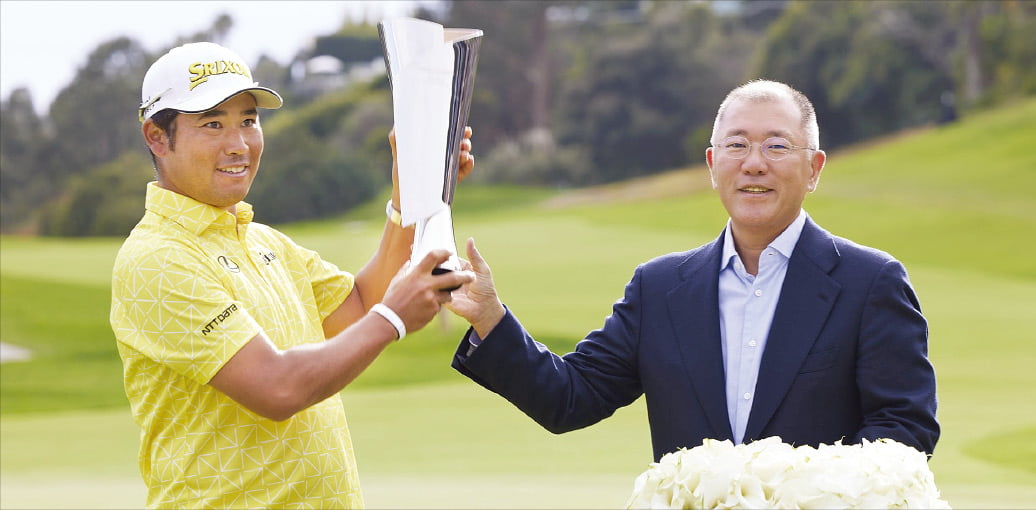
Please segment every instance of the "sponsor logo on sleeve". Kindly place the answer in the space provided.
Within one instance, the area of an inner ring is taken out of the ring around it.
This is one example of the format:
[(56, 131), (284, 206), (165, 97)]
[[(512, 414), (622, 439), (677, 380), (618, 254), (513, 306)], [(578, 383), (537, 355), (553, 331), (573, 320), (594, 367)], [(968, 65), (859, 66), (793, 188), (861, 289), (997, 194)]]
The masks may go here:
[(220, 313), (215, 316), (201, 331), (202, 336), (206, 336), (213, 331), (223, 322), (229, 318), (232, 314), (238, 310), (236, 303), (233, 303)]

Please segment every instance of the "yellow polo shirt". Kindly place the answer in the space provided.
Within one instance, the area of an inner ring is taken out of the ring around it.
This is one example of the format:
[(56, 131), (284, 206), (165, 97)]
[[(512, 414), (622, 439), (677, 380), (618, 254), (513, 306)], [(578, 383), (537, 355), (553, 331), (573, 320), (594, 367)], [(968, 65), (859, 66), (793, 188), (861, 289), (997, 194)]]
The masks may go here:
[(148, 507), (207, 508), (357, 508), (363, 505), (352, 445), (341, 399), (336, 395), (280, 423), (260, 417), (207, 384), (219, 370), (243, 345), (261, 331), (280, 348), (325, 341), (321, 323), (351, 292), (354, 278), (269, 226), (251, 222), (252, 207), (239, 202), (236, 215), (150, 184), (147, 189), (145, 213), (120, 250), (113, 269), (111, 323), (124, 365), (124, 384), (136, 423), (141, 427), (140, 470), (148, 488)]

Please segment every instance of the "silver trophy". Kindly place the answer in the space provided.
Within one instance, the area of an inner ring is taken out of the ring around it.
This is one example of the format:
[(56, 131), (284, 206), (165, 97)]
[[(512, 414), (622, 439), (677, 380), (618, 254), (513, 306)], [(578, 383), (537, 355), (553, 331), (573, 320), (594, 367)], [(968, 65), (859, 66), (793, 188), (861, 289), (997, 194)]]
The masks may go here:
[(411, 260), (415, 264), (433, 249), (447, 249), (452, 255), (449, 260), (435, 269), (435, 274), (459, 269), (451, 209), (458, 175), (460, 145), (469, 114), (478, 53), (483, 32), (477, 29), (447, 29), (436, 23), (413, 18), (394, 18), (381, 21), (378, 26), (392, 95), (402, 218), (403, 226), (415, 225), (415, 236)]

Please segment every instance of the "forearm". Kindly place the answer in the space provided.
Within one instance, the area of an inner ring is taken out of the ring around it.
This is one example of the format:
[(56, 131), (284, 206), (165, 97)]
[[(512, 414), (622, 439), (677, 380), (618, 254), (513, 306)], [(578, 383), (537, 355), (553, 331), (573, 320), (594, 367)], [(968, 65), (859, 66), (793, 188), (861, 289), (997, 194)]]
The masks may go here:
[(367, 264), (357, 272), (355, 282), (355, 289), (363, 304), (363, 308), (366, 312), (375, 304), (382, 301), (387, 287), (404, 263), (409, 260), (414, 239), (414, 228), (404, 228), (390, 221), (386, 220), (383, 234), (379, 246)]
[(368, 313), (346, 329), (326, 341), (296, 346), (285, 350), (278, 349), (262, 332), (239, 350), (210, 381), (211, 385), (255, 413), (276, 421), (288, 419), (296, 413), (332, 396), (354, 380), (396, 337), (396, 331), (385, 319), (373, 313)]
[(632, 375), (623, 375), (624, 370), (616, 369), (614, 357), (617, 353), (607, 344), (616, 339), (600, 338), (604, 343), (582, 342), (575, 352), (562, 356), (555, 355), (545, 346), (535, 341), (512, 314), (506, 314), (494, 330), (470, 356), (465, 355), (468, 351), (465, 340), (459, 347), (451, 366), (484, 387), (500, 395), (524, 412), (544, 428), (554, 433), (561, 433), (585, 427), (611, 415), (616, 409), (630, 403), (640, 395), (642, 391)]
[(298, 346), (284, 352), (284, 365), (282, 373), (286, 384), (296, 396), (293, 414), (335, 395), (356, 379), (396, 338), (395, 329), (383, 318), (374, 313), (369, 313), (347, 329), (325, 342)]

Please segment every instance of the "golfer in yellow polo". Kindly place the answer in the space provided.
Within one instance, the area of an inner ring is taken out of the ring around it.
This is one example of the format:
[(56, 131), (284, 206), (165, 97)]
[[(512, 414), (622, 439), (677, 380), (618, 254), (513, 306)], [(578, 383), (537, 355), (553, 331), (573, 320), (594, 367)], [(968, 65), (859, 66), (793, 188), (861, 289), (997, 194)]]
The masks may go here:
[[(135, 420), (141, 429), (140, 469), (148, 490), (148, 507), (202, 508), (258, 507), (357, 508), (363, 505), (349, 432), (339, 391), (360, 374), (387, 345), (429, 322), (451, 295), (445, 290), (473, 280), (469, 271), (434, 276), (431, 269), (448, 258), (447, 251), (434, 251), (409, 270), (400, 269), (409, 258), (414, 232), (398, 224), (399, 195), (396, 171), (383, 238), (371, 260), (353, 277), (269, 226), (253, 222), (252, 207), (243, 201), (258, 171), (264, 144), (258, 109), (281, 107), (281, 96), (255, 82), (244, 60), (227, 48), (204, 41), (175, 48), (152, 64), (143, 81), (140, 114), (143, 137), (154, 158), (157, 180), (147, 186), (145, 213), (119, 252), (113, 269), (111, 322), (124, 365), (125, 386)], [(459, 176), (466, 176), (474, 166), (467, 137), (462, 143)]]

